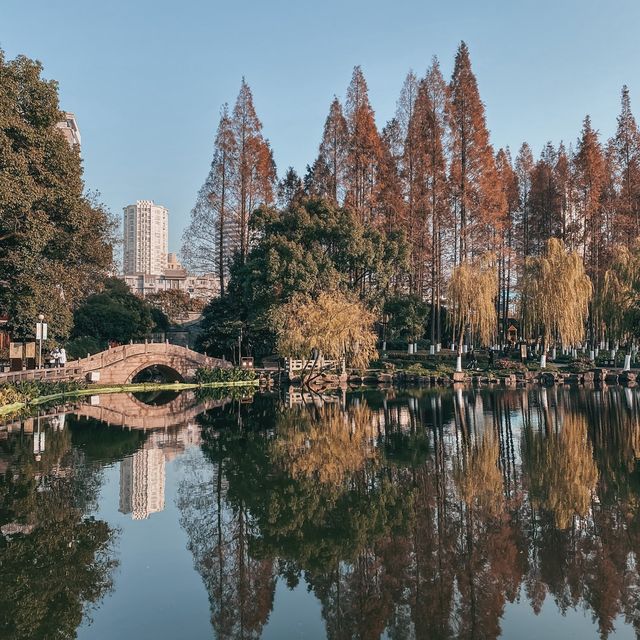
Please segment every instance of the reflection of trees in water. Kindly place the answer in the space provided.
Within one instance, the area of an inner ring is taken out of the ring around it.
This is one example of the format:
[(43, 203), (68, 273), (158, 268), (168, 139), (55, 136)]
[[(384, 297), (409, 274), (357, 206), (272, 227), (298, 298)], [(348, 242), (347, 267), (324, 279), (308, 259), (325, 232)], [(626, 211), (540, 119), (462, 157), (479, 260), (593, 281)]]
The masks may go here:
[[(212, 625), (219, 640), (241, 638), (259, 638), (272, 608), (275, 586), (275, 574), (271, 558), (260, 559), (251, 552), (250, 545), (257, 532), (245, 495), (245, 473), (249, 471), (256, 440), (240, 428), (253, 407), (236, 405), (213, 411), (201, 417), (204, 457), (196, 449), (180, 460), (185, 472), (179, 487), (178, 506), (181, 512), (181, 524), (189, 536), (189, 549), (193, 555), (195, 567), (201, 575), (209, 596)], [(255, 408), (258, 416), (264, 412), (264, 403), (258, 402)], [(207, 427), (213, 425), (220, 428), (220, 432)]]
[(574, 517), (584, 518), (588, 515), (592, 502), (592, 498), (598, 477), (598, 472), (593, 455), (593, 447), (588, 438), (586, 417), (567, 413), (563, 418), (561, 428), (554, 430), (546, 435), (529, 429), (525, 430), (523, 446), (527, 468), (528, 488), (530, 499), (534, 508), (540, 507), (554, 514), (556, 527), (561, 530), (567, 529), (573, 522)]
[(307, 478), (314, 479), (323, 484), (340, 485), (358, 471), (363, 469), (367, 463), (373, 463), (378, 457), (373, 444), (378, 434), (378, 426), (374, 415), (366, 405), (355, 405), (344, 410), (333, 404), (320, 409), (319, 415), (313, 415), (303, 407), (283, 413), (278, 422), (278, 438), (273, 441), (273, 459), (285, 468), (294, 479)]
[(34, 460), (32, 438), (20, 433), (3, 442), (1, 456), (9, 466), (0, 481), (0, 525), (14, 524), (23, 525), (25, 533), (8, 537), (0, 536), (0, 636), (4, 639), (74, 638), (84, 615), (92, 606), (96, 606), (111, 586), (111, 575), (114, 565), (112, 544), (113, 532), (106, 523), (86, 516), (95, 506), (101, 479), (98, 467), (86, 463), (84, 456), (79, 450), (71, 447), (71, 436), (68, 430), (47, 432), (47, 446), (39, 463)]
[(640, 580), (635, 562), (640, 546), (635, 457), (640, 443), (637, 396), (620, 389), (537, 389), (465, 392), (456, 394), (429, 391), (367, 398), (341, 413), (336, 408), (283, 410), (260, 400), (236, 413), (230, 406), (204, 417), (205, 457), (188, 461), (179, 503), (194, 561), (209, 591), (214, 627), (220, 638), (258, 637), (271, 611), (276, 575), (293, 588), (302, 578), (321, 602), (328, 638), (377, 638), (386, 628), (392, 638), (497, 638), (506, 604), (524, 596), (537, 613), (549, 595), (561, 611), (580, 606), (590, 610), (604, 638), (620, 614), (640, 631), (639, 602)]

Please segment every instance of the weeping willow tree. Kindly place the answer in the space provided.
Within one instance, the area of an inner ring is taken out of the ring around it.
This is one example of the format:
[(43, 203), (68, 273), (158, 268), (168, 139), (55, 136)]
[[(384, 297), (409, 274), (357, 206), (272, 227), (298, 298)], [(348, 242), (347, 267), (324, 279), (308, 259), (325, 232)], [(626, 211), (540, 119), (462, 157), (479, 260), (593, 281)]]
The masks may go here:
[(609, 338), (630, 344), (632, 339), (638, 332), (640, 325), (640, 245), (636, 245), (632, 250), (623, 245), (615, 248), (614, 253), (615, 257), (610, 267), (605, 273), (602, 291), (598, 297), (597, 304)]
[(473, 262), (465, 261), (456, 267), (453, 271), (448, 290), (448, 296), (454, 316), (454, 327), (459, 337), (458, 344), (458, 360), (457, 367), (460, 371), (460, 363), (464, 334), (467, 329), (483, 344), (490, 344), (497, 323), (496, 306), (495, 302), (498, 292), (498, 285), (493, 254), (488, 253)]
[(531, 331), (540, 330), (543, 340), (543, 354), (540, 361), (543, 368), (546, 363), (546, 354), (550, 341), (558, 339), (564, 347), (581, 341), (584, 337), (590, 302), (593, 292), (591, 281), (585, 272), (583, 260), (577, 253), (568, 251), (560, 240), (552, 238), (548, 241), (544, 255), (529, 257), (525, 264), (521, 300), (524, 324)]
[(316, 367), (321, 358), (336, 360), (343, 360), (346, 367), (365, 368), (376, 355), (376, 336), (373, 332), (374, 315), (360, 302), (352, 299), (340, 291), (321, 292), (315, 299), (305, 295), (297, 295), (289, 302), (276, 309), (272, 315), (272, 325), (277, 337), (277, 349), (279, 353), (288, 357), (307, 358), (314, 354), (313, 366), (306, 376), (306, 383), (310, 382), (316, 374)]

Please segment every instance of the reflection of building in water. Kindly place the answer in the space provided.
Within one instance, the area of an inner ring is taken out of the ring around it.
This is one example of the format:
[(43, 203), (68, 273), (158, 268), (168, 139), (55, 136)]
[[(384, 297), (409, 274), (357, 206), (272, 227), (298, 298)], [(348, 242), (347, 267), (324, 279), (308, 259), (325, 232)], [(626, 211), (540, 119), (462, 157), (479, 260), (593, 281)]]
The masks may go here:
[(120, 502), (119, 509), (123, 514), (131, 513), (134, 520), (146, 519), (151, 513), (159, 512), (164, 509), (165, 463), (163, 452), (158, 449), (141, 449), (131, 456), (124, 459), (120, 466)]
[(141, 449), (120, 462), (120, 491), (119, 512), (126, 514), (131, 513), (134, 520), (147, 519), (150, 514), (164, 511), (165, 464), (184, 452), (187, 447), (200, 445), (200, 429), (195, 425), (188, 424), (177, 429), (152, 432)]

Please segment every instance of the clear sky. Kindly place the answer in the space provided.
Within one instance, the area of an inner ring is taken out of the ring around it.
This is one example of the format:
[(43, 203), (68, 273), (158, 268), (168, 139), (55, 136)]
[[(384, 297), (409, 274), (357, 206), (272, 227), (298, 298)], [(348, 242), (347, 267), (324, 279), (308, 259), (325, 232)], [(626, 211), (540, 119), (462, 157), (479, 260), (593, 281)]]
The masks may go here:
[(495, 147), (509, 145), (515, 153), (525, 139), (537, 154), (546, 140), (574, 142), (586, 112), (605, 138), (614, 132), (621, 85), (629, 84), (634, 111), (640, 120), (640, 0), (398, 0), (383, 2), (376, 0), (247, 0), (241, 2), (210, 0), (0, 0), (0, 44), (9, 59), (21, 53), (44, 63), (44, 76), (60, 81), (61, 108), (75, 112), (81, 130), (86, 188), (99, 191), (112, 212), (122, 217), (122, 207), (138, 199), (152, 199), (170, 208), (170, 248), (176, 251), (197, 192), (207, 173), (220, 106), (235, 100), (243, 74), (253, 90), (256, 109), (272, 145), (280, 174), (290, 165), (301, 173), (314, 158), (332, 95), (344, 96), (354, 64), (362, 65), (380, 126), (393, 115), (400, 87), (409, 68), (422, 75), (435, 53), (449, 78), (458, 42), (463, 39), (469, 46)]

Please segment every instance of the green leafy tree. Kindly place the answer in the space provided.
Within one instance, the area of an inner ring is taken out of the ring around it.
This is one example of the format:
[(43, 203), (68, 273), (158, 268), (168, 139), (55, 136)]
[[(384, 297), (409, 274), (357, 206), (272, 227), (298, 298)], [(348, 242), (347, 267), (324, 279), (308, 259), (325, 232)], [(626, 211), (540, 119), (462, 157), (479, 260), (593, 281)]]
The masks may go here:
[(174, 323), (184, 319), (189, 313), (201, 311), (204, 306), (204, 301), (195, 299), (191, 299), (187, 292), (175, 289), (160, 291), (148, 295), (144, 298), (150, 305), (159, 310), (168, 318), (169, 322)]
[(59, 109), (57, 82), (41, 78), (41, 64), (22, 56), (8, 62), (0, 49), (0, 312), (9, 315), (9, 328), (17, 339), (32, 336), (37, 315), (44, 313), (50, 325), (50, 338), (67, 337), (72, 327), (73, 310), (94, 288), (94, 283), (100, 281), (112, 264), (112, 220), (103, 207), (83, 192), (82, 169), (79, 149), (71, 148), (55, 125), (64, 118)]
[(105, 281), (103, 290), (90, 296), (74, 313), (74, 337), (92, 337), (102, 342), (104, 347), (109, 340), (121, 343), (145, 338), (153, 330), (165, 330), (168, 326), (168, 321), (163, 312), (132, 293), (124, 282), (117, 278), (110, 278)]
[(393, 232), (386, 234), (360, 222), (353, 212), (323, 199), (298, 199), (284, 210), (266, 209), (258, 211), (252, 216), (253, 234), (258, 238), (244, 263), (239, 260), (233, 265), (226, 295), (211, 302), (204, 311), (203, 328), (199, 343), (207, 352), (232, 354), (242, 331), (243, 351), (258, 355), (273, 353), (275, 345), (275, 334), (271, 325), (271, 316), (274, 309), (288, 302), (297, 294), (316, 296), (322, 291), (334, 289), (353, 292), (373, 306), (378, 304), (392, 285), (393, 276), (406, 261), (406, 250), (401, 233)]
[(418, 296), (406, 295), (408, 296), (399, 295), (388, 299), (385, 303), (384, 308), (384, 313), (388, 318), (387, 327), (390, 339), (397, 339), (412, 342), (422, 337), (425, 327), (425, 322), (428, 311), (428, 306)]

